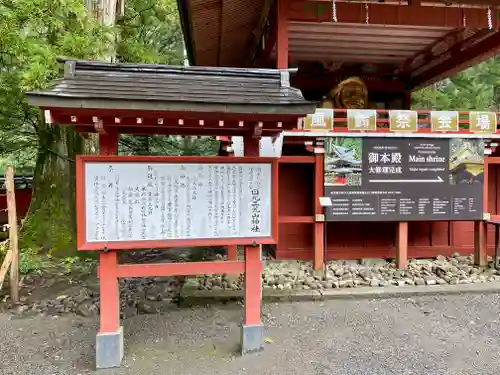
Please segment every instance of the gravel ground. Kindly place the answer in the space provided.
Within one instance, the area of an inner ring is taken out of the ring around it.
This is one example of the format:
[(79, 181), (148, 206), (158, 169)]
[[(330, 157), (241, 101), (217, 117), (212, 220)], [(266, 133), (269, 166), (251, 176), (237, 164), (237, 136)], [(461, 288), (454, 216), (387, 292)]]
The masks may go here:
[[(358, 300), (296, 303), (292, 304), (268, 304), (264, 306), (264, 319), (267, 325), (267, 344), (264, 352), (243, 357), (235, 355), (239, 338), (238, 326), (242, 315), (241, 306), (234, 304), (173, 310), (161, 315), (140, 315), (125, 320), (126, 340), (125, 359), (122, 368), (96, 372), (105, 375), (141, 375), (164, 374), (201, 375), (232, 374), (314, 375), (439, 374), (500, 374), (500, 295), (483, 295), (442, 296), (380, 300)], [(95, 319), (74, 316), (18, 318), (0, 315), (0, 374), (17, 375), (75, 375), (93, 374), (93, 348), (97, 324)]]

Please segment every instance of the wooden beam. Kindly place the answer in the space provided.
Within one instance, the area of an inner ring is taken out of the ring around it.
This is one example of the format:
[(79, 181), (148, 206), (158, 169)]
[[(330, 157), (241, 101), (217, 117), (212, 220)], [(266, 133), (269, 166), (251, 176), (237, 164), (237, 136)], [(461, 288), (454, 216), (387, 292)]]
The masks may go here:
[[(265, 67), (268, 67), (268, 64), (271, 57), (272, 52), (276, 45), (277, 41), (277, 32), (278, 34), (277, 26), (277, 22), (272, 22), (267, 33), (265, 41), (265, 45), (263, 50), (259, 58), (259, 62)], [(278, 9), (275, 8), (274, 15)], [(272, 67), (278, 66), (275, 63)], [(276, 16), (273, 17), (276, 18)]]
[[(495, 32), (490, 36), (466, 49), (462, 51), (462, 44), (453, 47), (449, 53), (449, 57), (437, 65), (425, 71), (420, 75), (412, 77), (411, 82), (411, 87), (413, 91), (429, 85), (444, 78), (455, 74), (469, 67), (496, 55), (500, 49), (500, 32)], [(468, 43), (467, 40), (463, 42)]]
[[(500, 2), (497, 0), (453, 0), (453, 3), (461, 4), (466, 5), (473, 5), (480, 6), (484, 7), (488, 5), (492, 6), (496, 6), (500, 5)], [(434, 0), (434, 2), (439, 3), (441, 3), (447, 5), (450, 3), (450, 0)]]
[[(347, 71), (344, 75), (341, 69), (339, 72), (326, 73), (321, 75), (309, 75), (306, 73), (302, 74), (298, 73), (292, 77), (291, 82), (292, 86), (303, 90), (312, 89), (331, 89), (341, 81), (351, 75), (362, 75), (362, 72)], [(380, 80), (365, 80), (365, 84), (367, 85), (367, 89), (371, 92), (403, 92), (405, 89), (405, 82), (401, 80), (388, 81)]]
[[(272, 9), (275, 3), (275, 0), (265, 0), (261, 15), (257, 29), (254, 33), (254, 37), (251, 50), (250, 48), (252, 66), (256, 63), (259, 58), (259, 55), (264, 58), (268, 58), (270, 54), (261, 53), (262, 42), (262, 38), (265, 37), (266, 39), (264, 50), (265, 52), (268, 48), (268, 42), (272, 35), (273, 30), (271, 29), (267, 35), (265, 35), (270, 16), (272, 12)], [(275, 25), (275, 22), (270, 22), (274, 25)]]
[(2, 264), (0, 268), (0, 291), (1, 289), (4, 281), (9, 269), (12, 262), (12, 249), (6, 240), (7, 244), (9, 247), (4, 257)]
[(456, 30), (441, 38), (413, 56), (407, 59), (401, 71), (402, 72), (406, 72), (414, 70), (419, 67), (423, 66), (428, 63), (433, 61), (436, 56), (435, 52), (439, 47), (443, 46), (446, 52), (451, 48), (457, 43), (462, 41), (463, 39), (464, 30)]
[(286, 0), (277, 0), (277, 14), (276, 18), (277, 28), (276, 57), (277, 55), (277, 69), (288, 69), (288, 45), (289, 41), (288, 28), (288, 11), (287, 4)]
[[(432, 27), (441, 27), (464, 28), (464, 17), (468, 28), (489, 28), (488, 19), (488, 10), (484, 8), (446, 7), (421, 6), (417, 2), (413, 5), (395, 5), (375, 3), (349, 3), (337, 1), (336, 6), (337, 19), (339, 23), (366, 23), (367, 19), (369, 24), (376, 25), (398, 25)], [(332, 22), (332, 4), (330, 0), (310, 1), (295, 0), (289, 3), (288, 16), (289, 21), (312, 22)], [(499, 18), (492, 16), (492, 29), (500, 29)], [(494, 8), (491, 13), (497, 14)]]

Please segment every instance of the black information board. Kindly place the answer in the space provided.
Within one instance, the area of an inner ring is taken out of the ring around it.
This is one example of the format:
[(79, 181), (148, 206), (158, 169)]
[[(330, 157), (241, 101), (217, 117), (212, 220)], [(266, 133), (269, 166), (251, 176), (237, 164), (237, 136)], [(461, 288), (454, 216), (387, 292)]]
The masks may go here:
[(325, 196), (331, 198), (331, 205), (325, 208), (326, 221), (414, 221), (437, 220), (482, 220), (483, 213), (484, 140), (480, 139), (406, 138), (367, 138), (329, 138), (325, 144)]

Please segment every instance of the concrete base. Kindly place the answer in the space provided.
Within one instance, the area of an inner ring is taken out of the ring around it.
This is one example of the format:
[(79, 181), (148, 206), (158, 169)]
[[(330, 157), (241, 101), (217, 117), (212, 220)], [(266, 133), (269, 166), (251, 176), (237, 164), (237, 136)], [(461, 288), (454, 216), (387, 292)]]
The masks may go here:
[(98, 333), (96, 339), (96, 368), (101, 369), (119, 367), (123, 358), (124, 349), (123, 328), (121, 326), (117, 332)]
[(260, 325), (243, 325), (241, 331), (241, 353), (242, 355), (254, 352), (262, 351), (264, 346), (264, 327), (261, 323)]

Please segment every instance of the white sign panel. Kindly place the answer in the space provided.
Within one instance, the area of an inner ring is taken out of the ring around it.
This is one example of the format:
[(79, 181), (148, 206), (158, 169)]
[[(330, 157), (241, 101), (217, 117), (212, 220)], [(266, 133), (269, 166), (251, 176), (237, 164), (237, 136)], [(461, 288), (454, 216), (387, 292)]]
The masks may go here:
[(122, 241), (159, 241), (163, 240), (241, 238), (271, 237), (272, 210), (271, 197), (272, 165), (268, 163), (176, 163), (98, 162), (87, 161), (84, 165), (85, 181), (85, 239), (87, 243)]
[[(260, 147), (259, 150), (259, 157), (281, 157), (283, 145), (283, 139), (284, 135), (282, 131), (277, 138), (269, 137), (262, 137), (259, 142)], [(235, 156), (241, 157), (244, 156), (244, 140), (242, 136), (235, 136), (231, 138), (232, 144), (231, 146)]]

